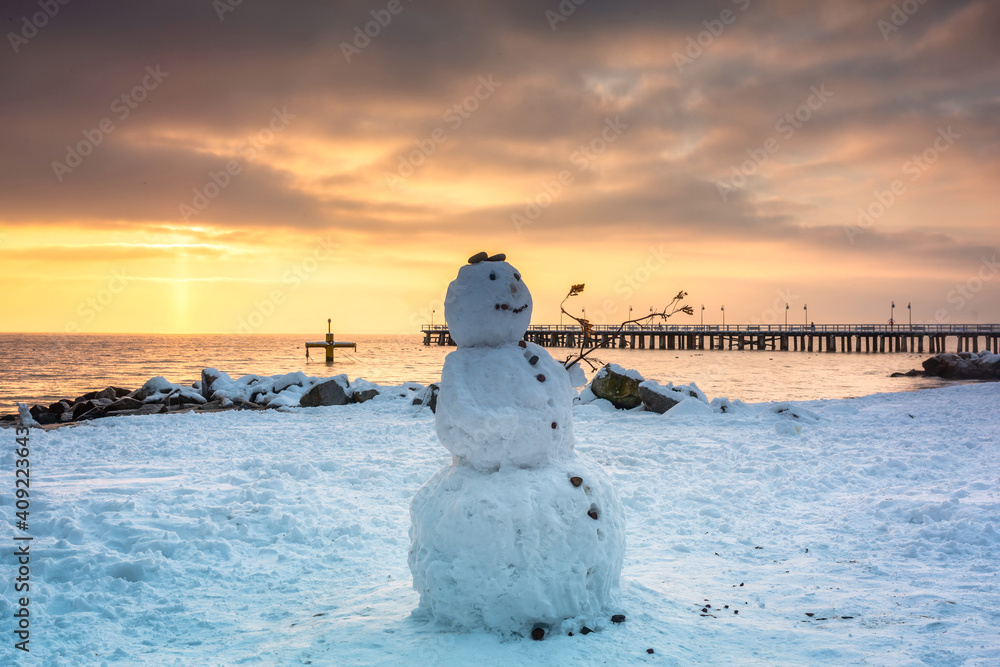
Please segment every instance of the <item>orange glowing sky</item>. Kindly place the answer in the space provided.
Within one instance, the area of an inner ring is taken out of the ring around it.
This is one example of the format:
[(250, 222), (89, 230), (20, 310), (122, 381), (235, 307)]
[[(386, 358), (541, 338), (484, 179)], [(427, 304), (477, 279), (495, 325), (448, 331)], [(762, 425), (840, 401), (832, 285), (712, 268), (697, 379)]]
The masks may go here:
[(571, 304), (599, 323), (665, 305), (682, 288), (697, 314), (678, 323), (719, 322), (724, 304), (727, 323), (783, 323), (788, 302), (791, 322), (833, 322), (886, 322), (894, 299), (897, 319), (942, 323), (1000, 321), (1000, 224), (1000, 5), (986, 0), (925, 3), (910, 15), (894, 15), (893, 1), (587, 2), (561, 17), (558, 2), (402, 2), (364, 48), (345, 48), (389, 2), (240, 4), (219, 17), (211, 2), (67, 4), (29, 39), (22, 21), (39, 10), (33, 1), (8, 3), (1, 132), (0, 289), (6, 298), (0, 331), (216, 333), (322, 332), (328, 316), (342, 332), (415, 334), (433, 315), (441, 323), (445, 287), (470, 254), (506, 252), (535, 296), (533, 323), (558, 322), (558, 303), (573, 282), (588, 286)]

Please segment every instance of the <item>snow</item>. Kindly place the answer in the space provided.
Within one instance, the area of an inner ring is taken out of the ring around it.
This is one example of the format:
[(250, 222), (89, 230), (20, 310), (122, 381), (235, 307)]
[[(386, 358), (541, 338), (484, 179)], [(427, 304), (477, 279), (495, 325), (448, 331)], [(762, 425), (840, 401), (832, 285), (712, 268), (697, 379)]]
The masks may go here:
[[(203, 373), (215, 377), (211, 384), (209, 396), (211, 400), (249, 401), (269, 407), (298, 407), (301, 396), (314, 386), (332, 379), (342, 386), (350, 397), (352, 390), (346, 374), (329, 377), (314, 377), (305, 375), (302, 371), (273, 376), (245, 375), (234, 381), (227, 373), (208, 367)], [(376, 384), (361, 380), (363, 384), (359, 389), (380, 388)], [(172, 387), (179, 391), (194, 391), (189, 388), (168, 383), (167, 387)]]
[(19, 423), (25, 426), (32, 427), (36, 427), (40, 425), (31, 415), (29, 406), (25, 403), (21, 402), (17, 403), (19, 418)]
[[(505, 469), (487, 474), (467, 465), (446, 466), (418, 491), (412, 506), (411, 550), (409, 560), (415, 587), (424, 599), (420, 612), (448, 626), (463, 629), (486, 628), (526, 637), (535, 626), (563, 635), (586, 626), (595, 629), (605, 625), (611, 613), (605, 606), (617, 599), (625, 544), (614, 536), (625, 534), (623, 508), (605, 472), (598, 466), (572, 454), (544, 466)], [(578, 488), (570, 482), (575, 476), (583, 480)]]
[(638, 385), (661, 395), (680, 401), (689, 397), (694, 398), (706, 404), (710, 403), (706, 395), (698, 388), (696, 384), (692, 383), (675, 386), (672, 382), (662, 385), (653, 380), (644, 380)]
[[(419, 602), (407, 563), (410, 502), (421, 485), (451, 460), (434, 435), (434, 414), (399, 397), (413, 392), (401, 387), (366, 403), (324, 408), (114, 417), (52, 430), (31, 429), (31, 654), (14, 656), (10, 641), (0, 649), (0, 662), (32, 665), (133, 664), (501, 665), (726, 664), (988, 665), (1000, 663), (1000, 456), (996, 416), (1000, 383), (983, 383), (855, 399), (788, 403), (803, 419), (761, 403), (664, 422), (670, 413), (603, 411), (594, 404), (573, 407), (578, 452), (606, 469), (629, 517), (619, 610), (628, 620), (585, 636), (553, 635), (539, 642), (482, 631), (452, 632), (410, 615)], [(0, 617), (10, 620), (15, 596), (11, 576), (3, 576)], [(12, 486), (13, 447), (0, 447), (0, 463)], [(776, 423), (800, 426), (795, 437), (775, 434)], [(11, 526), (14, 507), (4, 502), (0, 518)]]
[(171, 383), (160, 375), (149, 380), (138, 390), (138, 394), (144, 402), (163, 402), (165, 398), (169, 396), (171, 400), (178, 400), (183, 399), (189, 403), (205, 404), (206, 400), (201, 394), (199, 389)]
[(637, 371), (633, 369), (629, 369), (613, 363), (608, 364), (599, 371), (599, 374), (606, 374), (608, 370), (621, 375), (628, 377), (641, 383), (645, 380), (642, 375)]
[[(462, 461), (480, 470), (496, 470), (502, 466), (541, 465), (569, 454), (573, 449), (572, 401), (574, 394), (568, 372), (542, 348), (530, 343), (524, 349), (512, 344), (500, 348), (483, 347), (459, 348), (448, 355), (445, 360), (438, 403), (437, 432), (442, 445)], [(534, 365), (525, 356), (538, 357)]]

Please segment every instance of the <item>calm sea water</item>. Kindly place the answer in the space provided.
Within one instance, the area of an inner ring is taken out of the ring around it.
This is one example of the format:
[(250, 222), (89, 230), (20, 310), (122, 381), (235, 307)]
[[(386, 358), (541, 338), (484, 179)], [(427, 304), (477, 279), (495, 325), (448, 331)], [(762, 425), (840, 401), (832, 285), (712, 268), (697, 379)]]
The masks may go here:
[[(269, 375), (300, 371), (315, 377), (346, 373), (352, 380), (359, 377), (382, 384), (397, 384), (408, 380), (426, 384), (438, 380), (445, 355), (455, 348), (423, 345), (421, 335), (357, 335), (340, 338), (358, 343), (358, 351), (338, 350), (335, 363), (327, 366), (320, 350), (307, 361), (303, 343), (323, 339), (315, 334), (289, 335), (168, 335), (0, 334), (0, 413), (15, 411), (17, 402), (47, 404), (111, 385), (135, 389), (153, 376), (163, 376), (172, 382), (188, 384), (200, 379), (201, 368), (215, 367), (235, 377), (249, 373)], [(695, 382), (709, 397), (724, 396), (749, 402), (856, 397), (873, 393), (914, 390), (946, 384), (941, 380), (924, 378), (889, 378), (889, 373), (917, 368), (927, 355), (745, 351), (601, 350), (593, 354), (601, 360), (636, 369), (649, 379), (678, 383)], [(562, 360), (570, 350), (549, 348), (554, 357)]]

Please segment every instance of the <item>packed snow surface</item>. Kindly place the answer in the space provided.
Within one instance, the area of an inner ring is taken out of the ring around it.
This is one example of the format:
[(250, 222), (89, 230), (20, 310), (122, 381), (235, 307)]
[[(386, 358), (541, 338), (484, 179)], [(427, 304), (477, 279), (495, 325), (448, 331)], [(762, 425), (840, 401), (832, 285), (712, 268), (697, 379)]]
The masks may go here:
[[(67, 665), (103, 664), (524, 665), (658, 664), (667, 665), (1000, 665), (1000, 446), (996, 429), (1000, 384), (989, 383), (845, 400), (752, 404), (725, 413), (692, 411), (685, 414), (605, 411), (593, 404), (574, 407), (577, 450), (608, 471), (629, 518), (619, 611), (628, 619), (585, 636), (554, 634), (539, 642), (482, 631), (453, 632), (411, 616), (418, 602), (407, 563), (410, 502), (421, 485), (452, 460), (434, 434), (434, 414), (401, 398), (332, 407), (108, 418), (72, 427), (31, 431), (31, 654), (15, 653), (9, 637), (0, 649), (0, 664)], [(0, 460), (8, 489), (13, 488), (14, 431), (4, 428)], [(15, 596), (8, 557), (0, 598), (0, 617), (10, 622)], [(14, 507), (4, 501), (0, 519), (12, 526)]]

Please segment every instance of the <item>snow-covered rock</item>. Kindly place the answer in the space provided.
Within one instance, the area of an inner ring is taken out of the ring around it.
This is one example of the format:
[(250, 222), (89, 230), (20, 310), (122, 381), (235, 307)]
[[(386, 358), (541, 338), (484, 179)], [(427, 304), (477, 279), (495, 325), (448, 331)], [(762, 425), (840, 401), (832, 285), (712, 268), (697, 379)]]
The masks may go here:
[(313, 385), (300, 397), (298, 404), (304, 407), (310, 407), (344, 405), (349, 402), (349, 396), (347, 375), (340, 375)]
[(979, 353), (965, 352), (957, 354), (949, 353), (938, 354), (925, 360), (922, 365), (926, 374), (951, 379), (1000, 379), (1000, 355), (992, 354), (988, 349)]
[[(159, 403), (176, 405), (187, 404), (201, 404), (206, 402), (205, 397), (197, 390), (191, 387), (171, 383), (160, 375), (149, 380), (139, 389), (129, 394), (129, 397), (147, 403)], [(94, 400), (102, 400), (98, 398)]]
[(363, 403), (380, 395), (384, 388), (375, 383), (359, 378), (351, 382), (349, 386), (351, 394), (351, 399), (356, 403)]
[(596, 373), (589, 386), (593, 394), (599, 398), (606, 399), (620, 409), (632, 409), (642, 404), (639, 392), (639, 386), (645, 380), (639, 372), (613, 363), (604, 366)]
[(437, 402), (440, 386), (436, 383), (432, 383), (414, 397), (412, 401), (412, 405), (427, 406), (432, 412), (436, 413)]
[(647, 380), (640, 383), (638, 387), (638, 394), (646, 410), (663, 414), (687, 398), (693, 398), (709, 406), (708, 398), (694, 383), (674, 386), (672, 382), (662, 385), (652, 380)]

